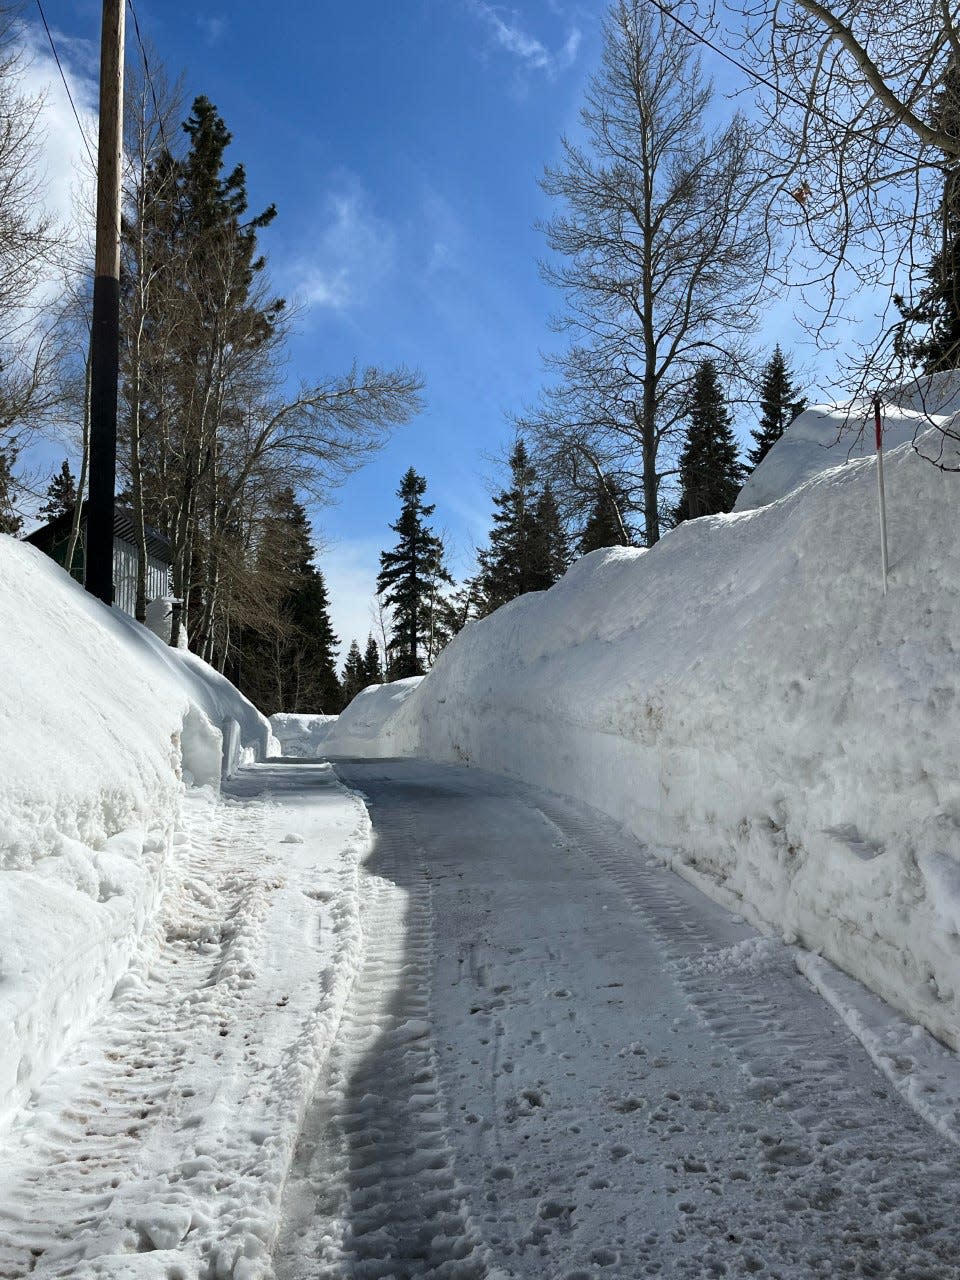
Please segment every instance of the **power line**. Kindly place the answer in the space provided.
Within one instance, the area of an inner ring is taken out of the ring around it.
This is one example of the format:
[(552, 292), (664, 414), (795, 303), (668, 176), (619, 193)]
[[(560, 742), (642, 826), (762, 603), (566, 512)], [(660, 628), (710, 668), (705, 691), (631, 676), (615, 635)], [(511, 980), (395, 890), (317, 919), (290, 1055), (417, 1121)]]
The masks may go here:
[[(756, 82), (773, 91), (777, 96), (790, 103), (821, 118), (825, 123), (839, 130), (845, 130), (848, 126), (822, 109), (811, 103), (791, 94), (744, 63), (734, 57), (676, 14), (661, 0), (648, 0), (662, 15), (668, 18), (688, 34)], [(913, 164), (918, 158), (914, 155), (888, 144), (886, 148), (890, 153)]]
[(134, 30), (151, 96), (164, 149), (169, 153), (171, 149), (167, 140), (162, 113), (158, 101), (155, 85), (148, 58), (142, 38), (136, 11), (133, 4), (133, 0), (127, 0), (127, 6), (133, 20)]
[(96, 169), (96, 162), (90, 148), (86, 134), (84, 130), (68, 83), (42, 6), (41, 0), (36, 0), (37, 5), (48, 40), (79, 130), (92, 166)]

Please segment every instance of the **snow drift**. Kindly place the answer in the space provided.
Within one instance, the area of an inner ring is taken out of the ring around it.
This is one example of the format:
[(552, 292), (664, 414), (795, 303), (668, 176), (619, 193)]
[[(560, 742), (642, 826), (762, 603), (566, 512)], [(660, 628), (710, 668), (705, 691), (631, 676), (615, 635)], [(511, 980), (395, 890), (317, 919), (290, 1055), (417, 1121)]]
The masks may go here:
[(0, 699), (0, 1122), (79, 1034), (113, 988), (154, 910), (162, 887), (164, 865), (177, 825), (183, 780), (213, 784), (242, 758), (263, 756), (271, 743), (268, 723), (234, 687), (193, 655), (175, 652), (124, 615), (93, 600), (53, 562), (32, 547), (0, 535), (0, 648), (4, 661)]
[[(960, 700), (960, 549), (952, 516), (960, 478), (935, 470), (906, 444), (887, 453), (887, 488), (891, 559), (890, 594), (880, 591), (875, 476), (870, 458), (824, 470), (771, 506), (683, 524), (651, 551), (615, 549), (587, 555), (549, 592), (521, 597), (459, 635), (419, 686), (387, 686), (361, 694), (328, 734), (330, 754), (413, 755), (486, 767), (586, 802), (617, 819), (706, 891), (760, 924), (825, 955), (955, 1047), (960, 1047)], [(916, 418), (887, 409), (887, 423), (912, 436)], [(797, 420), (801, 435), (818, 411)]]

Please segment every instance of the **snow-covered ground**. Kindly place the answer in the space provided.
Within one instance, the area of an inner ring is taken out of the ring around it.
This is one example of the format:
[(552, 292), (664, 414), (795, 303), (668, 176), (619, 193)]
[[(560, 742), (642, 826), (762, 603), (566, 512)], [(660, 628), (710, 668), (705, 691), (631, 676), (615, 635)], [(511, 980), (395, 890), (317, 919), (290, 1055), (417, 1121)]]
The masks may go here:
[[(891, 569), (888, 595), (880, 591), (875, 465), (868, 457), (823, 470), (768, 506), (683, 524), (651, 551), (607, 550), (582, 558), (550, 592), (523, 596), (458, 635), (423, 681), (365, 690), (328, 732), (331, 755), (418, 756), (498, 771), (588, 803), (618, 821), (696, 885), (767, 930), (824, 955), (954, 1047), (960, 1046), (960, 788), (956, 766), (960, 713), (960, 550), (952, 517), (959, 480), (925, 463), (908, 444), (888, 449), (886, 467)], [(802, 415), (758, 471), (779, 474), (771, 495), (805, 472), (777, 467), (793, 437), (815, 432), (820, 410)], [(915, 410), (885, 407), (887, 431), (912, 435), (918, 424)]]
[(104, 1005), (158, 908), (179, 816), (184, 782), (215, 784), (242, 761), (264, 756), (272, 745), (268, 723), (228, 681), (192, 655), (173, 651), (120, 612), (105, 609), (37, 549), (0, 535), (0, 649), (4, 662), (0, 697), (0, 1127)]
[(339, 764), (343, 778), (368, 796), (375, 840), (362, 874), (365, 959), (306, 1123), (288, 1183), (275, 1265), (279, 1280), (548, 1280), (628, 1280), (764, 1276), (790, 1280), (845, 1276), (949, 1280), (960, 1278), (960, 1233), (953, 1208), (960, 1191), (960, 1148), (932, 1132), (875, 1069), (858, 1041), (798, 973), (793, 949), (760, 935), (665, 869), (595, 813), (481, 771), (414, 761), (369, 761)]
[(168, 1278), (229, 1277), (246, 1280), (265, 1275), (279, 1225), (281, 1194), (309, 1098), (334, 1036), (362, 954), (358, 868), (369, 842), (369, 823), (362, 801), (339, 784), (327, 764), (251, 765), (225, 786), (225, 800), (208, 788), (190, 793), (166, 863), (164, 896), (112, 998), (79, 1042), (35, 1088), (4, 1137), (0, 1181), (0, 1276)]

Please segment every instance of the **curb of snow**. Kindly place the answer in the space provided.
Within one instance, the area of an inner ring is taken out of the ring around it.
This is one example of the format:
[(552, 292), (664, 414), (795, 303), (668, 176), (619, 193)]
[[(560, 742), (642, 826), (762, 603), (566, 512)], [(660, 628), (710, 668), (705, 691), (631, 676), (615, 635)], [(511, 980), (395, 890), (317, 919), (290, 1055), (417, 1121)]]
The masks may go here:
[(797, 969), (836, 1012), (865, 1049), (876, 1066), (911, 1107), (949, 1141), (960, 1146), (960, 1058), (920, 1026), (894, 1010), (860, 983), (842, 972), (822, 957), (795, 946), (793, 956)]

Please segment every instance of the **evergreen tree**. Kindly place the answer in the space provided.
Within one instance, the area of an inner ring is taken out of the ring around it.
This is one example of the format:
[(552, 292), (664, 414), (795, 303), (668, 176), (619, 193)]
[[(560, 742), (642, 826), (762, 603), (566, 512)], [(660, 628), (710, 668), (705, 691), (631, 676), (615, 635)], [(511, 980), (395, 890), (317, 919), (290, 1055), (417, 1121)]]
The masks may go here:
[(379, 647), (373, 635), (369, 634), (363, 657), (363, 663), (364, 679), (366, 684), (378, 684), (383, 682), (383, 673)]
[[(602, 481), (598, 479), (594, 493), (593, 503), (579, 539), (578, 548), (579, 555), (585, 555), (594, 550), (613, 546), (632, 545), (630, 538), (631, 532), (625, 521), (625, 513), (627, 509), (627, 498), (622, 486), (613, 478), (605, 476)], [(624, 537), (624, 526), (627, 533), (627, 541)]]
[(772, 446), (782, 435), (785, 429), (806, 406), (806, 401), (799, 395), (799, 388), (792, 383), (792, 374), (778, 343), (763, 370), (760, 387), (760, 400), (761, 416), (759, 428), (751, 432), (755, 446), (747, 453), (750, 470), (757, 466)]
[(290, 617), (296, 632), (291, 648), (291, 705), (294, 711), (314, 711), (329, 714), (338, 713), (343, 707), (343, 691), (336, 673), (337, 651), (340, 643), (333, 629), (329, 611), (329, 598), (323, 574), (311, 564), (292, 591), (289, 600)]
[(733, 433), (731, 416), (720, 386), (716, 366), (711, 359), (703, 359), (696, 369), (690, 403), (686, 438), (679, 465), (681, 494), (674, 514), (676, 522), (730, 511), (742, 484), (744, 469), (738, 458), (737, 444)]
[(353, 699), (368, 683), (364, 659), (356, 639), (351, 642), (345, 662), (343, 676), (343, 702), (346, 707)]
[(569, 553), (567, 540), (551, 485), (547, 482), (537, 498), (535, 509), (531, 545), (530, 590), (546, 590), (562, 577), (569, 563)]
[[(165, 150), (150, 163), (142, 177), (146, 189), (124, 226), (123, 319), (125, 334), (122, 371), (125, 418), (121, 425), (130, 446), (129, 464), (135, 519), (153, 525), (171, 539), (173, 592), (185, 601), (185, 618), (201, 657), (214, 657), (216, 624), (224, 628), (224, 597), (218, 588), (229, 563), (240, 563), (239, 475), (254, 472), (249, 454), (255, 435), (246, 424), (270, 386), (272, 357), (285, 304), (268, 293), (257, 236), (277, 215), (273, 204), (257, 215), (249, 213), (244, 166), (227, 167), (226, 154), (232, 136), (211, 101), (200, 95), (183, 127), (189, 145), (182, 159)], [(146, 573), (141, 539), (140, 574)]]
[[(960, 366), (960, 165), (954, 156), (943, 165), (944, 185), (941, 207), (940, 247), (933, 257), (926, 273), (928, 282), (915, 304), (909, 306), (901, 295), (894, 299), (904, 318), (899, 328), (897, 351), (925, 373), (934, 373)], [(954, 61), (947, 70), (941, 91), (936, 95), (931, 116), (933, 126), (954, 138), (960, 138), (960, 67)], [(913, 336), (912, 331), (918, 325), (922, 336)]]
[(467, 622), (479, 616), (477, 607), (478, 603), (478, 590), (477, 579), (466, 579), (452, 594), (450, 598), (450, 605), (453, 621), (452, 634), (457, 634), (466, 626)]
[(451, 582), (450, 575), (443, 566), (443, 549), (441, 541), (425, 522), (434, 510), (434, 505), (422, 503), (427, 481), (411, 467), (405, 474), (396, 495), (402, 500), (399, 519), (389, 527), (400, 537), (395, 549), (380, 553), (381, 568), (377, 581), (377, 592), (392, 610), (393, 626), (389, 642), (388, 673), (390, 680), (421, 674), (425, 671), (431, 619), (441, 584)]
[(485, 616), (503, 604), (534, 588), (536, 548), (536, 474), (523, 439), (518, 438), (508, 460), (511, 474), (511, 486), (494, 496), (493, 524), (488, 547), (479, 552), (479, 571), (476, 584), (480, 616)]
[(39, 513), (51, 521), (62, 515), (72, 514), (76, 506), (77, 496), (75, 480), (71, 471), (68, 460), (65, 459), (59, 472), (52, 477), (46, 492), (46, 500)]
[(445, 550), (442, 546), (432, 580), (432, 586), (427, 603), (425, 638), (425, 649), (427, 664), (431, 666), (439, 654), (461, 627), (456, 603), (446, 589), (454, 583), (446, 563)]
[(343, 694), (336, 672), (337, 639), (330, 620), (327, 590), (322, 573), (316, 568), (309, 522), (305, 511), (290, 488), (277, 494), (265, 524), (258, 551), (262, 599), (257, 622), (244, 636), (239, 686), (267, 715), (277, 711), (335, 713), (342, 708)]
[(14, 506), (15, 483), (12, 473), (12, 466), (15, 460), (15, 455), (4, 451), (0, 448), (0, 533), (15, 535), (21, 531), (22, 521)]

